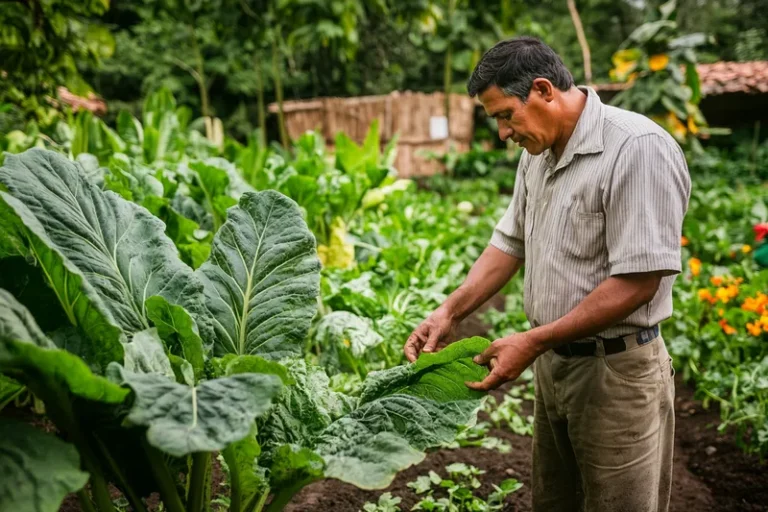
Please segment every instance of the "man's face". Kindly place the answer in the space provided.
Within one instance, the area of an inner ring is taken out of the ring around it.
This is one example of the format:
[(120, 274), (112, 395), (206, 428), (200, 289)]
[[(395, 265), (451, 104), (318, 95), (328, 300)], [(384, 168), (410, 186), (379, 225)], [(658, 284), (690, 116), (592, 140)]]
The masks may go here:
[(499, 136), (501, 140), (511, 139), (524, 148), (532, 155), (540, 154), (553, 145), (556, 137), (556, 123), (553, 122), (552, 101), (547, 99), (547, 95), (534, 87), (525, 102), (514, 96), (506, 96), (499, 87), (493, 85), (479, 95), (479, 100), (483, 105), (487, 114), (497, 120)]

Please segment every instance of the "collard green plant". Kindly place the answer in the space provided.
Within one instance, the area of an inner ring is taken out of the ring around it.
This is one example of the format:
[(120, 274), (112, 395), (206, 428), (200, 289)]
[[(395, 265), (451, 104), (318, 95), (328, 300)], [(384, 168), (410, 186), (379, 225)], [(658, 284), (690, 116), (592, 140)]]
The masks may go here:
[[(398, 471), (422, 459), (426, 449), (453, 440), (460, 424), (472, 423), (481, 396), (462, 385), (465, 380), (481, 380), (487, 371), (470, 360), (489, 344), (483, 339), (465, 340), (437, 354), (423, 356), (417, 363), (370, 374), (359, 398), (331, 391), (326, 372), (299, 359), (318, 301), (320, 268), (313, 237), (295, 202), (276, 191), (243, 192), (214, 236), (210, 258), (195, 272), (182, 262), (162, 223), (143, 207), (95, 184), (89, 170), (57, 153), (35, 149), (8, 158), (0, 170), (3, 260), (24, 260), (23, 272), (39, 273), (48, 292), (53, 309), (62, 311), (61, 319), (44, 332), (24, 305), (6, 290), (0, 290), (0, 368), (4, 390), (25, 386), (45, 404), (47, 416), (75, 447), (91, 485), (78, 493), (85, 509), (114, 510), (107, 484), (118, 487), (135, 511), (145, 512), (144, 497), (158, 491), (167, 510), (200, 512), (210, 503), (211, 453), (221, 452), (229, 468), (232, 511), (279, 510), (303, 485), (323, 477), (338, 478), (368, 489), (386, 486)], [(63, 493), (78, 490), (86, 480), (70, 467), (78, 462), (54, 442), (66, 461), (48, 468), (67, 485), (50, 490), (51, 504), (42, 510), (54, 510)], [(31, 478), (14, 472), (14, 478)]]

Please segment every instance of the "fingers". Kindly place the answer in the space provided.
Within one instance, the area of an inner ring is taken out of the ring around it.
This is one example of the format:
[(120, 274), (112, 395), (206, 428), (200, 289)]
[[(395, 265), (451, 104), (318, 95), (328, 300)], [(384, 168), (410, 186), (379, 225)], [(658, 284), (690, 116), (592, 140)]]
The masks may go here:
[(465, 382), (465, 385), (471, 389), (479, 391), (488, 391), (497, 388), (507, 380), (504, 377), (501, 372), (493, 369), (483, 381), (479, 382)]
[(437, 329), (431, 329), (426, 343), (423, 349), (422, 348), (423, 352), (434, 352), (437, 345), (441, 337)]
[(404, 352), (407, 358), (410, 362), (414, 362), (418, 357), (420, 351), (424, 343), (418, 331), (416, 331), (410, 335), (404, 347)]
[(492, 343), (487, 349), (473, 359), (476, 364), (482, 365), (486, 365), (496, 356), (498, 347)]

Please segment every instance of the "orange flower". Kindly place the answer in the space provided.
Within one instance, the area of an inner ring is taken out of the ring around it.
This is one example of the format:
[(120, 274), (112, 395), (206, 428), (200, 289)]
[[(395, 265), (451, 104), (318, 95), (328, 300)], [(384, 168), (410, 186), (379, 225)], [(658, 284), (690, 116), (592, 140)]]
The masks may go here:
[(762, 292), (758, 292), (756, 297), (746, 297), (741, 307), (742, 310), (756, 313), (760, 315), (764, 315), (768, 307), (768, 296)]
[(731, 299), (736, 297), (738, 294), (738, 286), (734, 284), (726, 287), (719, 287), (715, 294), (718, 300), (724, 303), (728, 303)]
[(716, 301), (716, 300), (711, 293), (709, 289), (703, 288), (698, 291), (698, 296), (701, 301), (706, 301), (712, 304)]
[(700, 274), (701, 268), (701, 261), (697, 258), (694, 257), (689, 259), (688, 264), (689, 267), (693, 276), (697, 276)]
[(761, 334), (762, 330), (761, 326), (759, 322), (757, 322), (751, 323), (749, 322), (746, 324), (747, 330), (752, 336), (758, 336)]
[(722, 276), (714, 276), (710, 278), (710, 281), (712, 285), (718, 287), (722, 285), (724, 280)]
[(670, 59), (668, 55), (664, 54), (657, 54), (649, 57), (649, 68), (653, 71), (659, 71), (665, 68), (668, 64)]
[(745, 245), (742, 246), (741, 251), (742, 253), (746, 254), (750, 252), (751, 252), (752, 249), (750, 245), (745, 244)]
[(725, 334), (730, 335), (734, 334), (737, 332), (735, 328), (727, 324), (727, 321), (724, 319), (722, 319), (718, 322), (722, 329)]
[(689, 245), (689, 243), (690, 243), (688, 238), (684, 236), (681, 236), (681, 246), (684, 247)]

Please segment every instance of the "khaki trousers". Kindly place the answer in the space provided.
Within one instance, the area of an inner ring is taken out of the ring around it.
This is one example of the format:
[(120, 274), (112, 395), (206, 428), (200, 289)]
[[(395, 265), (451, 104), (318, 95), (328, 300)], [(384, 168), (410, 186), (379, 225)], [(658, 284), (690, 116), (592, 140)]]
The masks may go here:
[(667, 512), (669, 506), (673, 461), (674, 429), (674, 386), (671, 360), (661, 336), (640, 346), (633, 338), (626, 351), (606, 356), (601, 340), (597, 342), (597, 355), (564, 357), (549, 351), (538, 358), (534, 364), (535, 388), (532, 490), (533, 512)]

